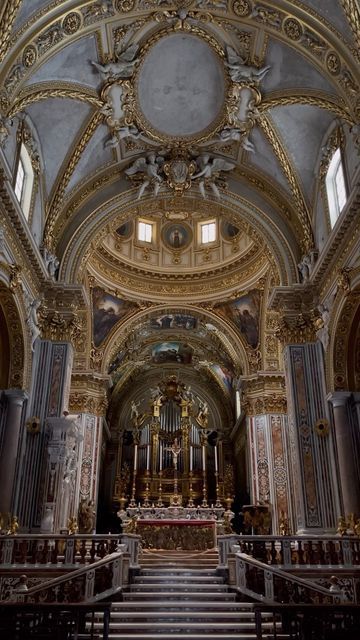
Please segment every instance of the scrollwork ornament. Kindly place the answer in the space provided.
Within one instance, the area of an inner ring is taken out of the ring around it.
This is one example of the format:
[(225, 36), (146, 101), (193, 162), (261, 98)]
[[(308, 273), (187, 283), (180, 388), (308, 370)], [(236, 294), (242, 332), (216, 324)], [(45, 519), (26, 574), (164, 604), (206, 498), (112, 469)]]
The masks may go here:
[(234, 0), (233, 4), (232, 5), (232, 9), (236, 16), (245, 17), (249, 15), (250, 14), (252, 10), (252, 6), (249, 0)]
[(120, 13), (125, 13), (129, 12), (133, 10), (135, 5), (135, 0), (116, 0), (115, 5), (115, 10)]
[(62, 23), (62, 27), (64, 31), (67, 35), (71, 35), (77, 32), (81, 26), (82, 20), (80, 14), (76, 12), (71, 12), (66, 15)]
[(303, 35), (303, 29), (301, 23), (297, 20), (290, 17), (284, 20), (283, 27), (284, 32), (290, 40), (296, 41), (300, 40)]
[(339, 74), (341, 69), (341, 62), (339, 56), (333, 51), (327, 55), (326, 61), (326, 65), (329, 72), (330, 73), (335, 76)]
[(37, 60), (38, 54), (36, 47), (32, 45), (28, 45), (24, 50), (22, 58), (22, 62), (24, 66), (24, 67), (29, 68), (33, 66)]

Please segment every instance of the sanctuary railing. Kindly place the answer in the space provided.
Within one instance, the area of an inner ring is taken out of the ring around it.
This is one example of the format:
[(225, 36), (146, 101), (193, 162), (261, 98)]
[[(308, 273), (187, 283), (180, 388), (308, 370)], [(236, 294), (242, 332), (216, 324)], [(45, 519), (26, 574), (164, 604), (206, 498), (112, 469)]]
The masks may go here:
[(219, 567), (227, 567), (229, 558), (232, 554), (233, 545), (239, 545), (240, 551), (267, 564), (281, 567), (285, 569), (295, 569), (316, 566), (332, 568), (341, 567), (347, 568), (360, 567), (360, 538), (351, 536), (248, 536), (231, 534), (217, 537), (219, 553)]
[(25, 568), (29, 565), (40, 567), (71, 567), (81, 565), (91, 564), (118, 550), (121, 543), (123, 550), (129, 554), (130, 568), (138, 567), (138, 560), (140, 540), (140, 536), (129, 534), (116, 535), (112, 534), (105, 535), (99, 534), (54, 535), (34, 534), (19, 535), (8, 535), (0, 536), (0, 569), (19, 567)]

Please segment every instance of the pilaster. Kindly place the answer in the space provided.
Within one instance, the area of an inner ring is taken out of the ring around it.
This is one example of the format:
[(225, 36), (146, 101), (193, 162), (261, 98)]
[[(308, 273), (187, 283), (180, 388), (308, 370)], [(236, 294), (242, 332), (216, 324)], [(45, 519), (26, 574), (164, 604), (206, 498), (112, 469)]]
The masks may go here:
[(24, 404), (28, 396), (26, 392), (20, 389), (9, 389), (4, 392), (6, 400), (1, 442), (0, 459), (0, 513), (13, 513), (13, 498), (18, 458), (19, 443)]
[(288, 344), (284, 350), (287, 387), (292, 478), (294, 493), (295, 522), (297, 533), (322, 533), (335, 530), (340, 508), (336, 469), (334, 439), (330, 422), (326, 394), (322, 344), (318, 343)]

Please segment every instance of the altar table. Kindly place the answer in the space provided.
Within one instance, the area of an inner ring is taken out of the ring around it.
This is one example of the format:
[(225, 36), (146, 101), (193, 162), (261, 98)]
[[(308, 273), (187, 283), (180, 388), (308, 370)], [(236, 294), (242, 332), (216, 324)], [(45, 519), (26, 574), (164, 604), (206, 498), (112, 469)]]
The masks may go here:
[(216, 547), (216, 520), (190, 519), (137, 519), (135, 532), (141, 536), (143, 548), (173, 550), (177, 549), (190, 550), (204, 550)]

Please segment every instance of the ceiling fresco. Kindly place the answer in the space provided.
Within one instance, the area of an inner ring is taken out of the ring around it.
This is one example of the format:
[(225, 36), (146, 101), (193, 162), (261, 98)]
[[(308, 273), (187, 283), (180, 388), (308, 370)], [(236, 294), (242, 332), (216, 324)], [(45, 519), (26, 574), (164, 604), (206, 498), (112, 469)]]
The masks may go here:
[[(67, 286), (81, 289), (85, 303), (72, 302), (86, 333), (75, 355), (75, 367), (108, 380), (111, 429), (130, 418), (123, 405), (131, 399), (148, 401), (150, 387), (174, 374), (210, 404), (213, 426), (220, 421), (227, 427), (234, 422), (235, 393), (242, 379), (260, 371), (267, 377), (283, 374), (281, 347), (276, 338), (276, 325), (269, 302), (273, 288), (299, 286), (303, 277), (298, 266), (307, 261), (313, 265), (317, 241), (326, 242), (326, 225), (315, 228), (312, 212), (319, 206), (319, 168), (324, 164), (325, 144), (331, 132), (341, 125), (345, 142), (359, 118), (359, 83), (356, 24), (346, 1), (259, 2), (255, 0), (54, 0), (24, 0), (18, 4), (15, 20), (8, 26), (7, 47), (2, 54), (0, 112), (6, 158), (10, 174), (16, 164), (18, 132), (26, 128), (26, 143), (38, 165), (36, 176), (37, 193), (29, 220), (40, 255), (50, 255), (59, 266), (57, 278)], [(35, 224), (39, 199), (43, 200), (47, 218)]]

